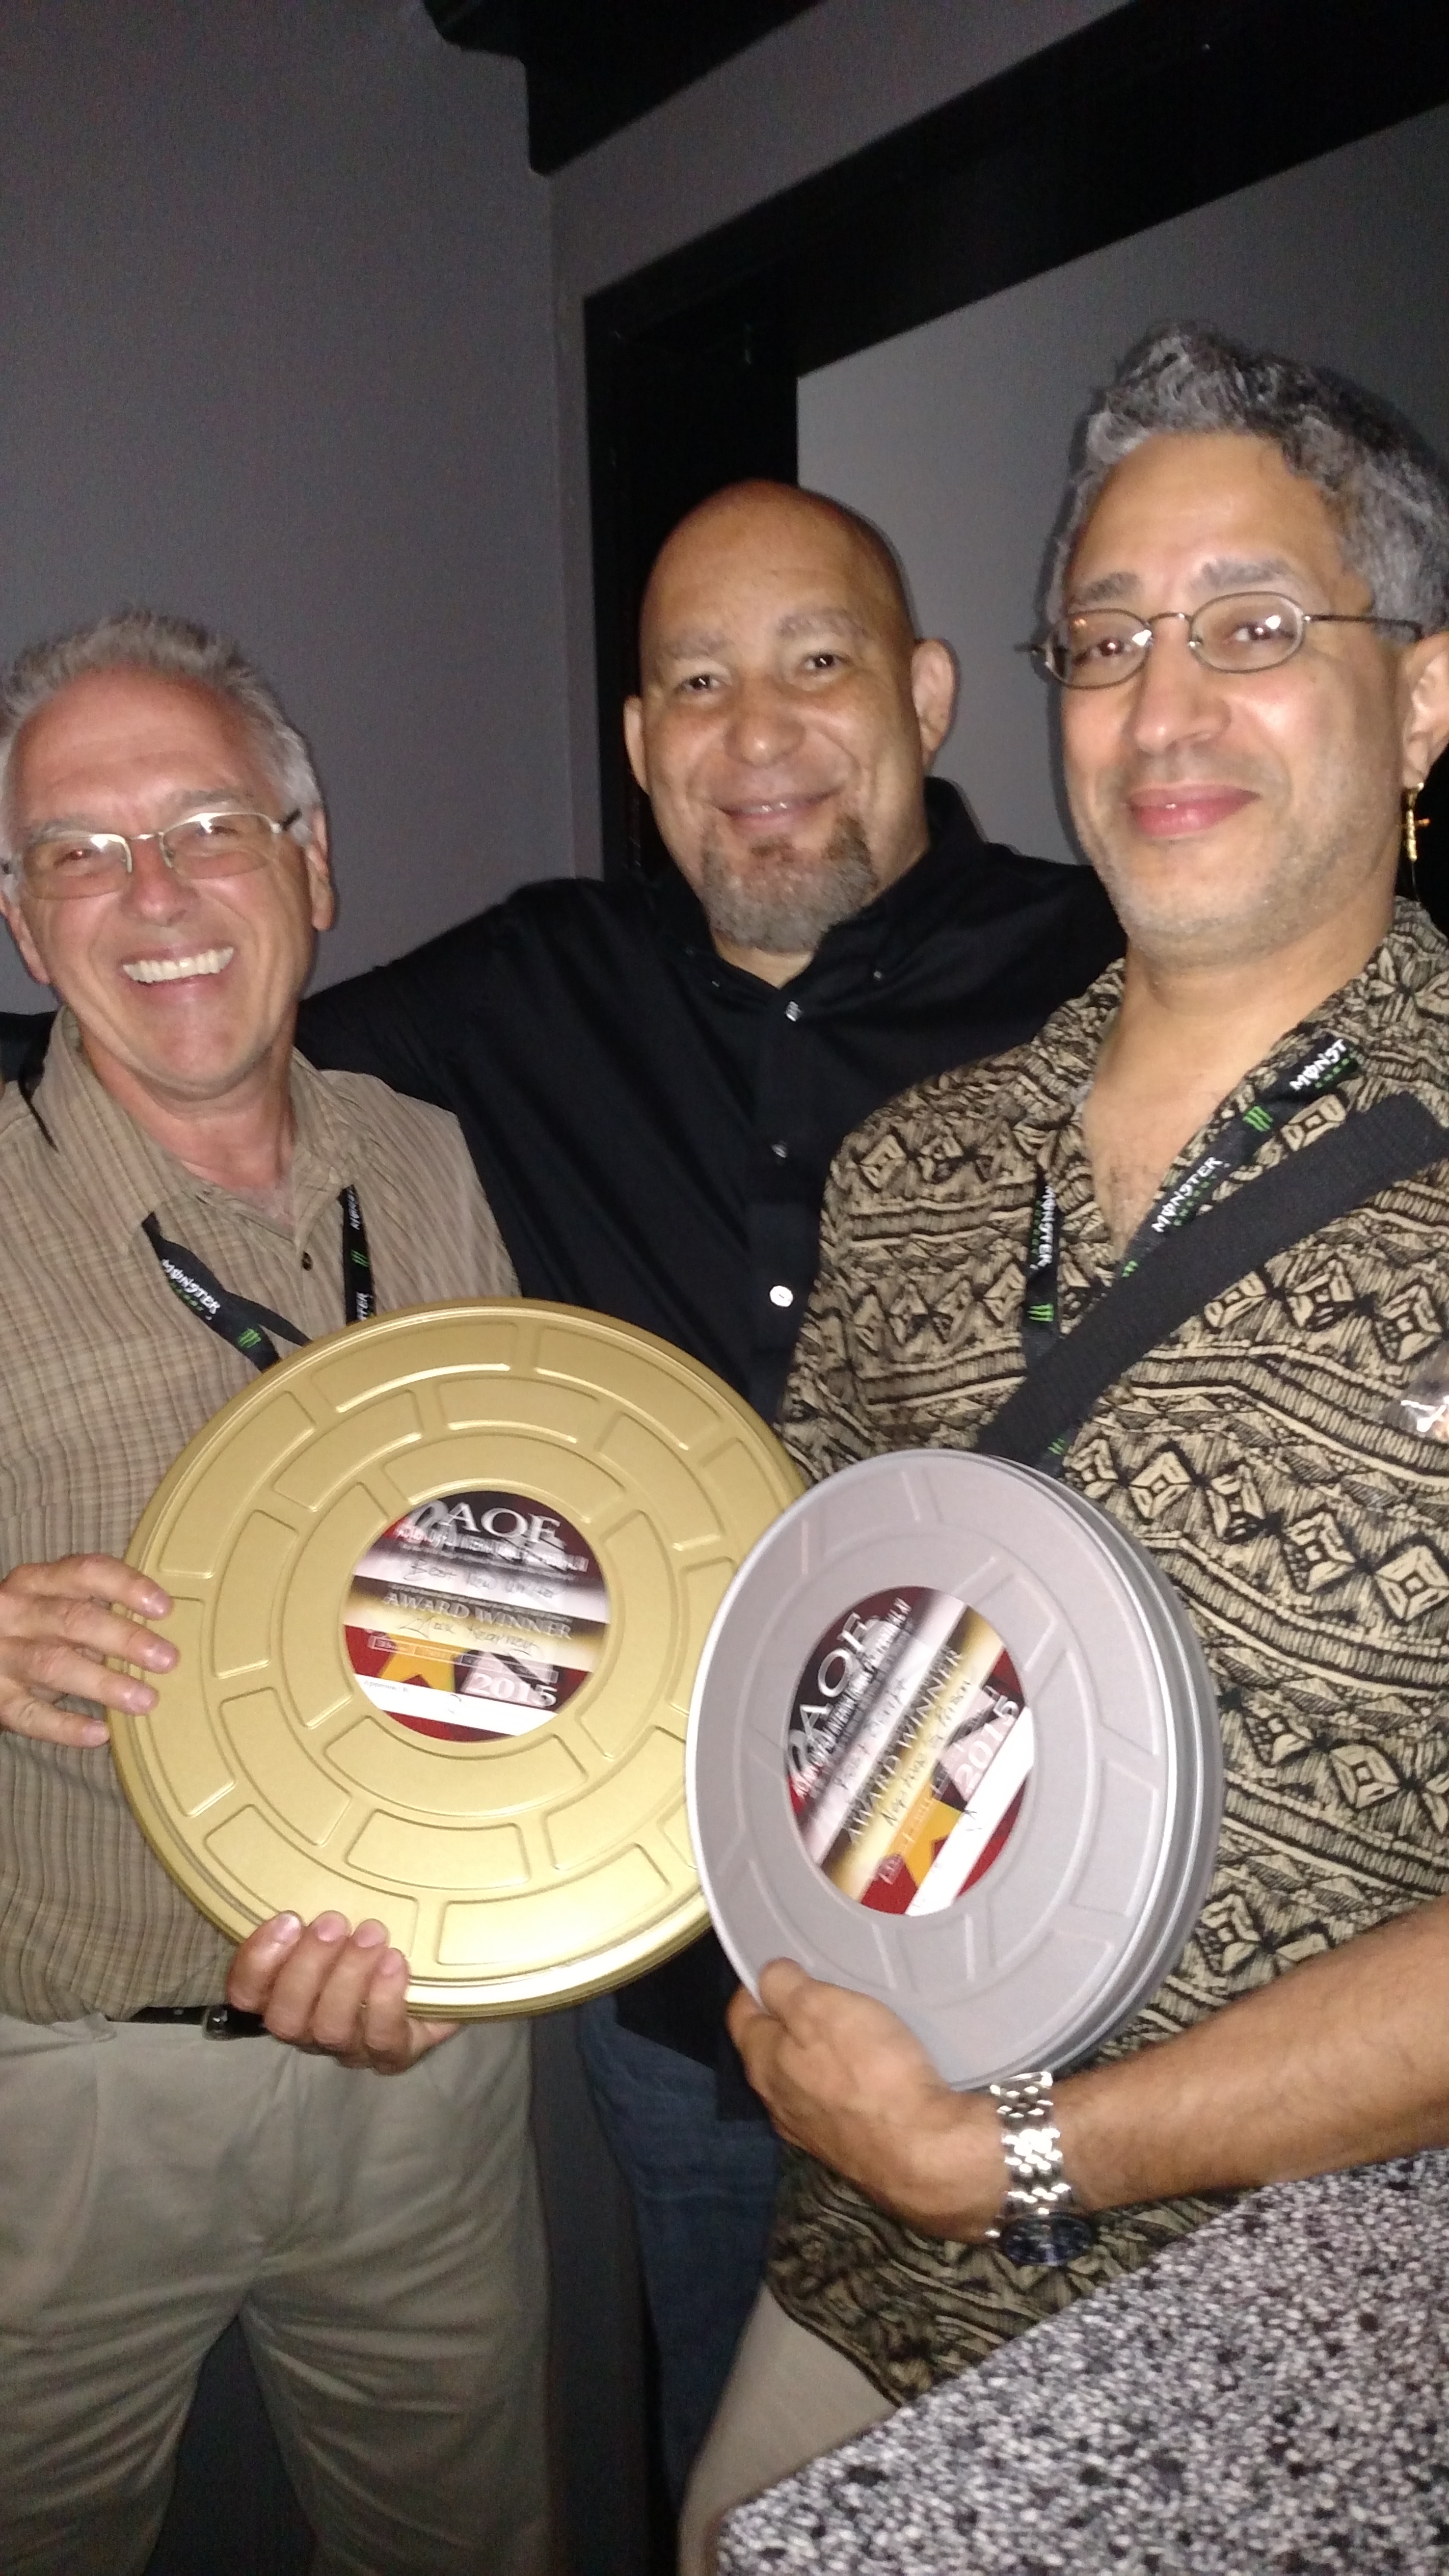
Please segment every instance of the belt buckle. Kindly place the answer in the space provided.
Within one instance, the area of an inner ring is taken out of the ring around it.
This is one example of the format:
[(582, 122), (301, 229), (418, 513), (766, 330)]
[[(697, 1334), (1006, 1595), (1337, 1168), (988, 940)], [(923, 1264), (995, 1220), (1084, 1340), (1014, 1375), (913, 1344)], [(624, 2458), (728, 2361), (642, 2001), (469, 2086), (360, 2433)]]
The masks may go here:
[(208, 2005), (203, 2016), (201, 2028), (203, 2037), (210, 2040), (227, 2041), (251, 2035), (257, 2027), (257, 2017), (241, 2013), (227, 2003)]

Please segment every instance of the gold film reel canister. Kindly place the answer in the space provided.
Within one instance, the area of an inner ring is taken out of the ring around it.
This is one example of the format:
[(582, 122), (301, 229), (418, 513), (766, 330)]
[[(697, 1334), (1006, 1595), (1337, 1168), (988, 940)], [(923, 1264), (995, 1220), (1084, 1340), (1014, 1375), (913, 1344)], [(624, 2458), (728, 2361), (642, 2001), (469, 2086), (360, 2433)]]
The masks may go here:
[(235, 1396), (178, 1457), (139, 1523), (127, 1556), (173, 1595), (174, 1611), (160, 1626), (180, 1651), (149, 1715), (113, 1721), (113, 1752), (128, 1799), (156, 1854), (203, 1914), (238, 1940), (278, 1910), (379, 1918), (411, 1964), (410, 2006), (431, 2013), (488, 2016), (571, 2002), (620, 1982), (682, 1946), (706, 1923), (684, 1808), (684, 1739), (695, 1668), (716, 1607), (753, 1542), (800, 1490), (795, 1468), (765, 1425), (712, 1373), (642, 1330), (561, 1305), (505, 1300), (394, 1313), (311, 1344)]

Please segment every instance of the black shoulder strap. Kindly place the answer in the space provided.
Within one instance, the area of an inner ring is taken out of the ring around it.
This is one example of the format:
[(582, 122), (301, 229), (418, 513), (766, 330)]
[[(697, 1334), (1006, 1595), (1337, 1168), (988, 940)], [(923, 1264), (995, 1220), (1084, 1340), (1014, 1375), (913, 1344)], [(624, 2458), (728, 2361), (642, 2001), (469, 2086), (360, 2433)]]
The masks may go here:
[(1044, 1356), (980, 1432), (977, 1451), (1027, 1464), (1047, 1463), (1047, 1453), (1082, 1422), (1103, 1392), (1215, 1297), (1283, 1251), (1412, 1174), (1449, 1159), (1449, 1132), (1412, 1093), (1397, 1093), (1350, 1117), (1161, 1241), (1141, 1267), (1120, 1280)]

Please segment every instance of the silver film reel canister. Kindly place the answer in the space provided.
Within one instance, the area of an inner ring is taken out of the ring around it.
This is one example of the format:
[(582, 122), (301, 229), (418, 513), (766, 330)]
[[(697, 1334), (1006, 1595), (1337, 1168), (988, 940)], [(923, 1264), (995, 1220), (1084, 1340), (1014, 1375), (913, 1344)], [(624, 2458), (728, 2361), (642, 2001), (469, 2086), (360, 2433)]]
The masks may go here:
[(1132, 2016), (1174, 1965), (1208, 1888), (1222, 1809), (1221, 1753), (1213, 1685), (1187, 1613), (1158, 1567), (1109, 1517), (1059, 1482), (1003, 1460), (936, 1450), (887, 1454), (843, 1470), (790, 1506), (754, 1547), (726, 1593), (704, 1648), (693, 1697), (687, 1763), (690, 1826), (710, 1913), (735, 1968), (753, 1992), (768, 1960), (789, 1956), (818, 1977), (876, 1996), (910, 2025), (954, 2088), (995, 2087), (1012, 2184), (999, 2241), (1017, 2260), (1071, 2260), (1090, 2232), (1062, 2177), (1046, 2074), (1085, 2059)]

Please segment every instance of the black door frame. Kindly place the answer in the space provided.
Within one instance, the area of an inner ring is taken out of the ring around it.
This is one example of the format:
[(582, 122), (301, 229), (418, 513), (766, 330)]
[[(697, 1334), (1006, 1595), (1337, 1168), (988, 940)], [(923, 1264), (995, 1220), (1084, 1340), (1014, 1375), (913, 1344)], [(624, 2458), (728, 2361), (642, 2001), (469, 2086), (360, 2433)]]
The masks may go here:
[(650, 562), (673, 523), (712, 489), (749, 475), (796, 479), (796, 387), (802, 374), (1449, 100), (1449, 9), (1444, 0), (1130, 0), (1130, 5), (585, 301), (585, 319), (604, 873), (657, 864), (660, 848), (623, 756), (618, 709), (635, 682), (637, 609)]

